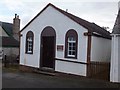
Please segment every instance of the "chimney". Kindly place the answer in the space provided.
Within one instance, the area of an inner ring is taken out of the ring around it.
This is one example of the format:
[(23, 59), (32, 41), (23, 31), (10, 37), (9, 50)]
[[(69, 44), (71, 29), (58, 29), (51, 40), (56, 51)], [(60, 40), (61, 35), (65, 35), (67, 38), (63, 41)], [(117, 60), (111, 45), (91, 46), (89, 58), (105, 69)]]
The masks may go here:
[(20, 25), (20, 20), (18, 15), (16, 14), (15, 13), (15, 18), (13, 20), (13, 37), (18, 41), (19, 41), (19, 37)]

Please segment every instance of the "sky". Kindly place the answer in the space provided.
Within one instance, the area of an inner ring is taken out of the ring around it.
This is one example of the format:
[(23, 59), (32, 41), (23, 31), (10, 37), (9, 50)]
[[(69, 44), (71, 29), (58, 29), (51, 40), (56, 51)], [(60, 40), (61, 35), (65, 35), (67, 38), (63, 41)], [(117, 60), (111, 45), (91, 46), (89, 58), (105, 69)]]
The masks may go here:
[(12, 23), (13, 21), (14, 16), (15, 18), (15, 13), (18, 14), (20, 19), (21, 19), (21, 23), (20, 27), (21, 29), (33, 18), (49, 3), (51, 3), (61, 9), (64, 10), (68, 9), (68, 12), (73, 14), (77, 16), (90, 22), (93, 22), (102, 27), (108, 27), (110, 28), (109, 31), (112, 31), (113, 25), (114, 27), (115, 20), (117, 16), (118, 10), (118, 4), (119, 0), (0, 0), (0, 21)]

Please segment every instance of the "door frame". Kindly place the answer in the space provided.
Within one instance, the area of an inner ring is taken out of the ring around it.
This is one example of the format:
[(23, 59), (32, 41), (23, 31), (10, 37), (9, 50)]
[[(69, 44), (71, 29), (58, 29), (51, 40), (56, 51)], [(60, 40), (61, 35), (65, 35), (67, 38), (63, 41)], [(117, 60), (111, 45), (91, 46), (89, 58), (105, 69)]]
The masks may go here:
[[(43, 67), (43, 59), (42, 61), (43, 55), (42, 57), (43, 53), (43, 37), (50, 37), (50, 36), (54, 37), (54, 53), (53, 51), (54, 56), (53, 59), (54, 57), (53, 64), (53, 68), (51, 69), (55, 70), (55, 62), (56, 48), (56, 33), (54, 28), (50, 26), (46, 26), (48, 27), (45, 27), (41, 33), (40, 40), (41, 40), (40, 45), (40, 63), (39, 68), (42, 69)], [(48, 68), (49, 68), (49, 67), (48, 66)]]

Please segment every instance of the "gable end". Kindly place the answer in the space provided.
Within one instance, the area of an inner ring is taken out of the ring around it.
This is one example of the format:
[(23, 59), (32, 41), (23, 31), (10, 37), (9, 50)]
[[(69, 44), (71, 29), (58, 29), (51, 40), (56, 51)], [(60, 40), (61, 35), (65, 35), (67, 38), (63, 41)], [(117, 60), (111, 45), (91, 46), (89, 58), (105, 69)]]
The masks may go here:
[(63, 14), (75, 22), (82, 26), (88, 30), (88, 32), (92, 32), (91, 33), (95, 32), (101, 35), (101, 37), (109, 39), (111, 39), (110, 33), (106, 30), (102, 28), (94, 23), (91, 23), (74, 15), (65, 11), (58, 8), (50, 3), (41, 11), (28, 23), (20, 32), (22, 32), (28, 25), (42, 13), (48, 6), (51, 6), (61, 13)]

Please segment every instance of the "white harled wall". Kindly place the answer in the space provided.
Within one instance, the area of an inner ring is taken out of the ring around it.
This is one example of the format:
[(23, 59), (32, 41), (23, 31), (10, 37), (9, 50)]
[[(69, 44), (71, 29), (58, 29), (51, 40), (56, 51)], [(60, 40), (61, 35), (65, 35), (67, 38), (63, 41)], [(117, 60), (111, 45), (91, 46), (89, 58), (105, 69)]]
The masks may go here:
[(120, 48), (119, 50), (120, 46), (120, 36), (118, 35), (114, 35), (116, 34), (112, 35), (112, 47), (111, 58), (111, 62), (110, 75), (110, 81), (113, 82), (120, 82)]
[(92, 36), (91, 47), (91, 61), (102, 62), (110, 62), (111, 54), (111, 40), (109, 39), (107, 39), (99, 37)]
[[(66, 16), (62, 14), (58, 11), (52, 7), (50, 5), (46, 10), (41, 13), (35, 20), (30, 23), (21, 33), (22, 34), (20, 46), (20, 64), (23, 65), (39, 68), (40, 62), (40, 44), (41, 40), (40, 38), (42, 30), (47, 26), (50, 26), (54, 28), (56, 32), (56, 46), (59, 45), (65, 45), (65, 36), (66, 32), (70, 29), (75, 29), (78, 34), (78, 55), (77, 59), (68, 59), (64, 58), (64, 51), (65, 49), (62, 51), (56, 51), (56, 58), (68, 60), (72, 61), (81, 62), (86, 62), (87, 58), (87, 36), (85, 36), (82, 34), (88, 30), (84, 28), (76, 23), (72, 20), (70, 19)], [(86, 76), (86, 65), (77, 64), (69, 62), (70, 63), (61, 61), (56, 61), (55, 64), (55, 70), (58, 71), (68, 73), (75, 74), (73, 73), (80, 75)], [(33, 54), (25, 54), (25, 49), (26, 33), (31, 30), (34, 34), (34, 45)], [(63, 47), (65, 48), (65, 46)]]
[(118, 38), (118, 73), (119, 74), (118, 77), (119, 75), (118, 79), (119, 83), (120, 81), (120, 35)]

